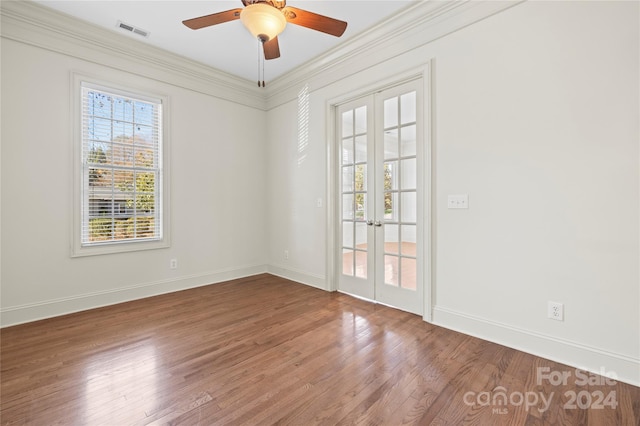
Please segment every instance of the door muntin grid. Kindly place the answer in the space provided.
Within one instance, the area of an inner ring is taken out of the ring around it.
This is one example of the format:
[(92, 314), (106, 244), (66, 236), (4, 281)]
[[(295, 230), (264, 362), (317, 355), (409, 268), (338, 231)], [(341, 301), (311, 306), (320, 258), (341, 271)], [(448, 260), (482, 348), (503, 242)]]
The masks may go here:
[(368, 146), (367, 107), (361, 106), (343, 112), (341, 119), (341, 197), (342, 213), (341, 218), (342, 274), (353, 277), (366, 279), (368, 274), (367, 270), (368, 264), (369, 249), (367, 225), (366, 220), (368, 208), (368, 178), (367, 174)]
[(417, 134), (416, 91), (409, 92), (383, 100), (383, 125), (384, 137), (382, 167), (383, 173), (383, 204), (384, 230), (384, 284), (414, 291), (417, 289), (417, 257), (416, 253), (417, 233)]

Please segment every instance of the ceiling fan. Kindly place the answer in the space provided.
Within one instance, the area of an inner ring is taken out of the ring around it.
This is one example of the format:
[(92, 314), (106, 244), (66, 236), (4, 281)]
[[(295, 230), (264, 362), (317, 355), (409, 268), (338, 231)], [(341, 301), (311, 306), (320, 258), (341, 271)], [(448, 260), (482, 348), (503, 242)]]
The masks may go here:
[(274, 59), (280, 57), (280, 51), (277, 37), (284, 29), (287, 22), (339, 37), (343, 34), (347, 26), (346, 22), (286, 5), (286, 0), (241, 0), (245, 7), (207, 15), (182, 21), (184, 25), (194, 30), (235, 20), (240, 19), (250, 32), (262, 42), (265, 60)]

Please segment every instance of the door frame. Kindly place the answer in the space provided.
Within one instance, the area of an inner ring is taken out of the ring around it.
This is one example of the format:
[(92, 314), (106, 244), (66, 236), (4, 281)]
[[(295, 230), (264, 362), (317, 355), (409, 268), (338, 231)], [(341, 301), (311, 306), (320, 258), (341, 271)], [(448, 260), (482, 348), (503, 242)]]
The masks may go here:
[(420, 80), (423, 87), (423, 120), (424, 125), (423, 139), (423, 163), (429, 167), (428, 173), (422, 173), (424, 193), (422, 198), (424, 217), (423, 235), (425, 252), (422, 261), (426, 272), (422, 275), (424, 280), (423, 321), (432, 322), (433, 286), (435, 280), (435, 254), (436, 240), (434, 215), (435, 201), (435, 155), (433, 141), (435, 136), (434, 97), (432, 73), (434, 59), (418, 67), (402, 72), (357, 89), (341, 96), (330, 99), (326, 102), (326, 131), (327, 137), (326, 150), (327, 160), (326, 233), (326, 278), (328, 291), (337, 291), (339, 276), (342, 268), (339, 268), (337, 244), (339, 240), (339, 215), (337, 199), (339, 181), (338, 176), (340, 149), (338, 145), (336, 114), (338, 106), (345, 103), (413, 80)]

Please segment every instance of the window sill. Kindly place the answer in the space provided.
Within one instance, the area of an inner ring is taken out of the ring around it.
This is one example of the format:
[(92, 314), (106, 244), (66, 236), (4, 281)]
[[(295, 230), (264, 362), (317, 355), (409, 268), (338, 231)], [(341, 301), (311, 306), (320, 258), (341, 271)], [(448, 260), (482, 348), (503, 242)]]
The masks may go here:
[(82, 246), (80, 244), (72, 249), (71, 257), (81, 257), (97, 255), (102, 255), (140, 251), (159, 249), (171, 247), (167, 238), (162, 240), (127, 242), (111, 242), (92, 245)]

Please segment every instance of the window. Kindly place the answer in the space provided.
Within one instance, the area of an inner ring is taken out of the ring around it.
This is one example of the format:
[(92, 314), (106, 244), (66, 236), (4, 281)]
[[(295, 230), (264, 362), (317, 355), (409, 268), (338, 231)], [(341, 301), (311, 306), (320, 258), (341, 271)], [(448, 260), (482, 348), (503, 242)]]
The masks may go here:
[(77, 111), (80, 120), (79, 141), (79, 201), (77, 205), (80, 220), (74, 222), (74, 227), (79, 228), (74, 246), (76, 255), (95, 254), (163, 247), (168, 246), (166, 237), (164, 180), (163, 135), (163, 98), (128, 92), (84, 81), (78, 82), (81, 101)]

